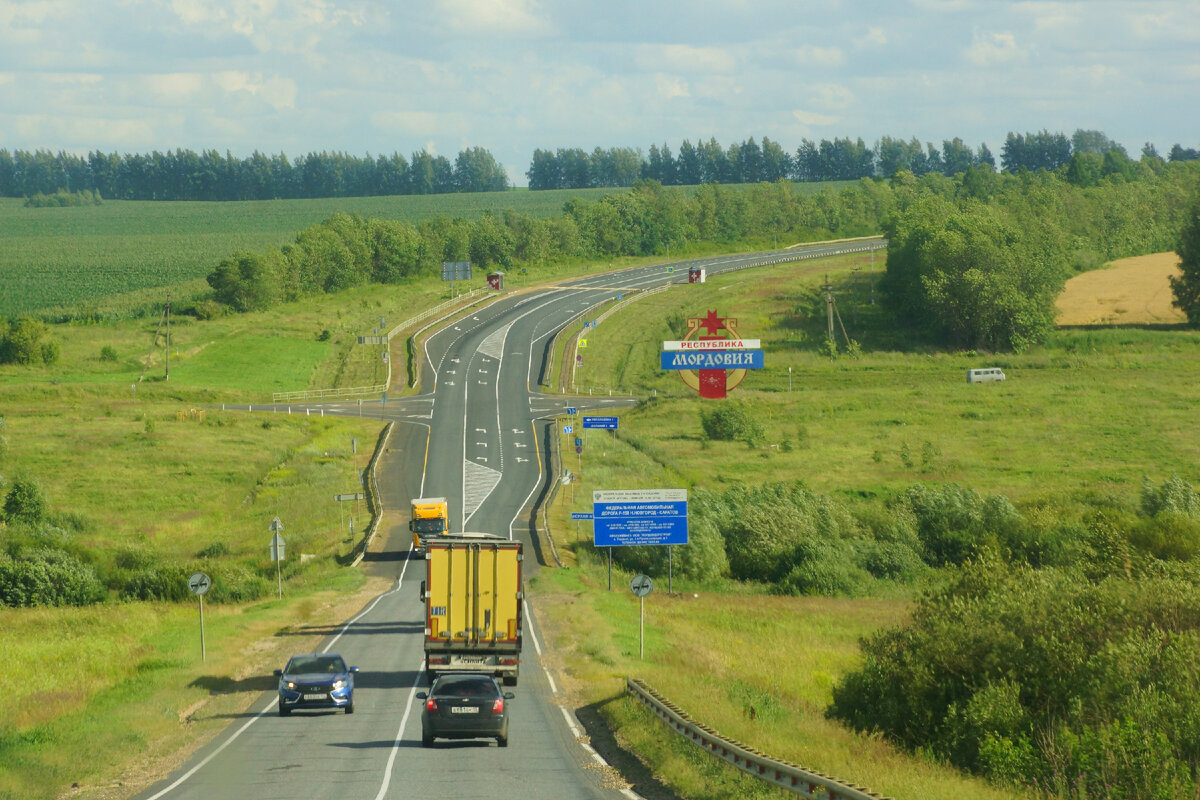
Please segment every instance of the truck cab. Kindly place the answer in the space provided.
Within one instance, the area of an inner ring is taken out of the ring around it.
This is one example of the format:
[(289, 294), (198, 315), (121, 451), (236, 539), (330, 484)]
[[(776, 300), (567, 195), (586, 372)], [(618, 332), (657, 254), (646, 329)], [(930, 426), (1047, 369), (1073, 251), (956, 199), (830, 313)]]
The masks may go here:
[(445, 497), (415, 498), (411, 502), (412, 511), (409, 527), (413, 534), (413, 548), (421, 552), (431, 538), (446, 536), (448, 529), (448, 505)]

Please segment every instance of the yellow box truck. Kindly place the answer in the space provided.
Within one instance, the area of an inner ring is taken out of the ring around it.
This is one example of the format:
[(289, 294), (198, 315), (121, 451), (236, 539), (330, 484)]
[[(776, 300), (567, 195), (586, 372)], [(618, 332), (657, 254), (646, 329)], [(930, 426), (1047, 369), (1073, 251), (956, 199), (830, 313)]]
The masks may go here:
[(460, 533), (428, 540), (425, 556), (427, 571), (420, 593), (426, 609), (425, 645), (426, 669), (432, 674), (445, 671), (486, 673), (502, 679), (506, 685), (515, 685), (518, 679), (522, 641), (522, 611), (523, 599), (521, 543), (482, 533)]
[(409, 527), (413, 534), (413, 548), (420, 552), (428, 539), (434, 537), (444, 536), (448, 530), (448, 505), (445, 497), (412, 499), (411, 504), (412, 511)]

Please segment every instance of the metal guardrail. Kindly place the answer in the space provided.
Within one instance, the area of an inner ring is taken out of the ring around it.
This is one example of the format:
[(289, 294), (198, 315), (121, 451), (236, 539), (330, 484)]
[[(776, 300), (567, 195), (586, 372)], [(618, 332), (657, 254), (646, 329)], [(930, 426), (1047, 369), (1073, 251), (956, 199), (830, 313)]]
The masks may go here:
[[(386, 393), (391, 385), (392, 359), (389, 355), (388, 362), (386, 383), (376, 385), (330, 389), (304, 390), (292, 392), (276, 392), (272, 394), (272, 403), (284, 403), (314, 400), (324, 400)], [(406, 320), (393, 328), (386, 335), (387, 344), (390, 350), (391, 340), (401, 332), (426, 319), (458, 304), (465, 298), (470, 298), (486, 290), (477, 288), (428, 309), (416, 316)]]
[(713, 729), (692, 720), (685, 712), (640, 680), (627, 677), (626, 691), (637, 699), (678, 735), (690, 740), (714, 756), (759, 779), (785, 789), (802, 797), (823, 800), (891, 800), (864, 787), (851, 784), (819, 772), (808, 770), (790, 762), (775, 759), (745, 744), (728, 739)]

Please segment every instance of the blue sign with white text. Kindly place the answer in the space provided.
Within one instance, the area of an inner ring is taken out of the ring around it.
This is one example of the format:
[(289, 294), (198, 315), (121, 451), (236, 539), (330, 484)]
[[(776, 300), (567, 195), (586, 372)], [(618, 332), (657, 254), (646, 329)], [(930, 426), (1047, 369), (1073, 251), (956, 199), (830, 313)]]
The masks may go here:
[(689, 370), (712, 369), (722, 370), (739, 369), (760, 369), (764, 367), (763, 350), (713, 350), (709, 351), (665, 351), (660, 353), (662, 370)]
[(623, 502), (605, 503), (597, 502), (593, 503), (594, 545), (598, 547), (619, 546), (688, 544), (687, 501), (656, 501), (652, 502)]
[(588, 429), (618, 429), (619, 417), (589, 417), (585, 416), (583, 419), (583, 428)]
[(593, 514), (586, 512), (571, 512), (571, 519), (576, 520), (593, 520)]

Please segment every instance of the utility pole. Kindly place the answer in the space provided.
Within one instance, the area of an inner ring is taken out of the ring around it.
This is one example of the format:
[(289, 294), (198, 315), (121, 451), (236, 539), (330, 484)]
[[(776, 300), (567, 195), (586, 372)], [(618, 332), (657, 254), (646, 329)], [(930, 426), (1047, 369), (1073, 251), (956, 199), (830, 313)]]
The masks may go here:
[(870, 252), (871, 261), (870, 264), (870, 305), (875, 305), (874, 290), (874, 255), (875, 251), (873, 248)]
[(165, 370), (164, 381), (169, 381), (169, 368), (171, 341), (170, 340), (170, 296), (168, 291), (167, 296), (165, 313), (166, 327), (166, 337), (165, 341), (166, 345)]
[(834, 330), (834, 301), (832, 291), (833, 288), (828, 279), (828, 274), (825, 277), (825, 285), (822, 287), (825, 293), (825, 298), (827, 314), (827, 338), (832, 341), (835, 335)]

